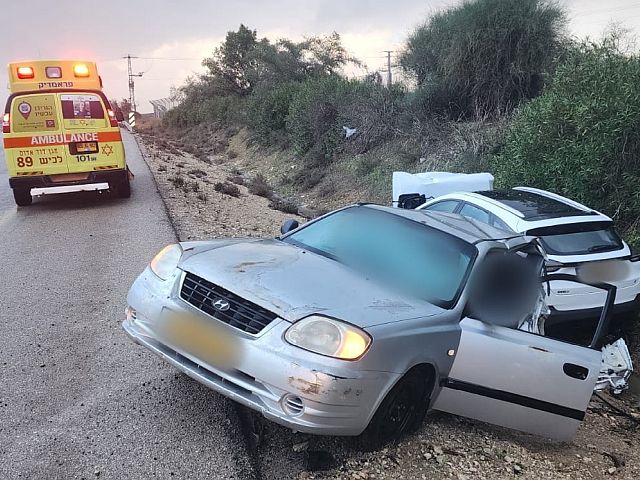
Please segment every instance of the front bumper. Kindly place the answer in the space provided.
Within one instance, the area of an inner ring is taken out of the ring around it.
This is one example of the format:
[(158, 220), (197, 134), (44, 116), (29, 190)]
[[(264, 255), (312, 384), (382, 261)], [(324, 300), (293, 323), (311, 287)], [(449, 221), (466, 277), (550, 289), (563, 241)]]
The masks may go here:
[[(292, 346), (284, 341), (283, 336), (290, 323), (278, 318), (255, 337), (223, 324), (222, 326), (235, 336), (243, 353), (231, 368), (222, 368), (209, 364), (187, 352), (162, 342), (153, 327), (165, 312), (185, 312), (198, 315), (212, 322), (219, 322), (192, 307), (177, 296), (177, 288), (182, 279), (175, 280), (170, 290), (147, 269), (136, 281), (129, 292), (128, 300), (135, 313), (124, 320), (123, 329), (135, 342), (145, 347), (191, 377), (227, 397), (259, 412), (268, 419), (297, 431), (316, 434), (335, 435), (358, 435), (365, 429), (381, 400), (400, 375), (393, 373), (362, 370), (359, 362), (346, 362), (317, 355)], [(303, 411), (292, 411), (290, 402), (303, 404)]]

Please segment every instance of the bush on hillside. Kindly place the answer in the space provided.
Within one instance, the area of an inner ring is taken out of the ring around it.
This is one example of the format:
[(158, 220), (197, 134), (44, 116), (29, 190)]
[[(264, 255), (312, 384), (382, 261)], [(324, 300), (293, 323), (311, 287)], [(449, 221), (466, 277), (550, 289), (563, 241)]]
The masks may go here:
[(443, 111), (454, 117), (480, 118), (500, 116), (517, 106), (522, 100), (534, 97), (541, 92), (544, 75), (552, 69), (554, 59), (562, 49), (565, 16), (561, 8), (545, 0), (476, 0), (465, 2), (433, 16), (410, 36), (406, 49), (401, 58), (403, 68), (414, 75), (421, 90), (419, 99), (426, 111)]
[(498, 183), (504, 187), (522, 184), (551, 190), (575, 199), (607, 214), (617, 220), (623, 229), (638, 229), (640, 214), (640, 57), (625, 55), (618, 51), (613, 41), (607, 40), (600, 44), (585, 44), (575, 47), (568, 55), (566, 62), (559, 67), (552, 83), (543, 95), (520, 108), (506, 134), (502, 148), (492, 161)]

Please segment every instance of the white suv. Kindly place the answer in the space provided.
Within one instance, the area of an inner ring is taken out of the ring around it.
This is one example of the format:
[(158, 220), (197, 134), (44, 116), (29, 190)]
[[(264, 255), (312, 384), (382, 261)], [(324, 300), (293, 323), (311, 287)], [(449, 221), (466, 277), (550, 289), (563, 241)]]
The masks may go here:
[[(614, 313), (637, 313), (640, 309), (640, 263), (637, 257), (632, 257), (629, 247), (614, 230), (611, 218), (574, 201), (553, 193), (533, 188), (518, 187), (511, 190), (493, 190), (470, 193), (460, 192), (443, 195), (420, 205), (417, 209), (457, 213), (503, 229), (539, 237), (551, 261), (548, 270), (557, 273), (577, 274), (598, 281), (606, 281), (617, 286)], [(605, 294), (593, 287), (566, 281), (552, 281), (548, 292), (547, 303), (551, 310), (548, 325), (565, 321), (598, 316), (605, 302)]]

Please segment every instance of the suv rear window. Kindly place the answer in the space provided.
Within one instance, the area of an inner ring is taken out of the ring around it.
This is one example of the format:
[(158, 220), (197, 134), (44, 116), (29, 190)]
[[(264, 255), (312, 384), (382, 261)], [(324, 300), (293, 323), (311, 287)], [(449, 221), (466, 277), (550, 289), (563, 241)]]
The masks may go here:
[(539, 237), (547, 253), (558, 255), (565, 255), (588, 254), (618, 250), (623, 248), (622, 240), (615, 231), (611, 222), (590, 222), (582, 223), (558, 225), (529, 230), (527, 234)]

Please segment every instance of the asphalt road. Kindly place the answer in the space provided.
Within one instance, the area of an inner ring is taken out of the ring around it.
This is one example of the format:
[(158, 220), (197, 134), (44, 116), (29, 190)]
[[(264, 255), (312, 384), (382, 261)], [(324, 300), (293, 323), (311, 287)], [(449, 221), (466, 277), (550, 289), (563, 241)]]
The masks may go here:
[(129, 163), (136, 176), (131, 199), (119, 200), (107, 194), (87, 193), (52, 196), (36, 199), (31, 207), (16, 208), (9, 188), (4, 157), (0, 157), (0, 478), (66, 479), (71, 478), (250, 478), (253, 474), (233, 404), (178, 372), (127, 339), (120, 327), (128, 287), (158, 249), (176, 238), (150, 173), (132, 136), (124, 135)]

